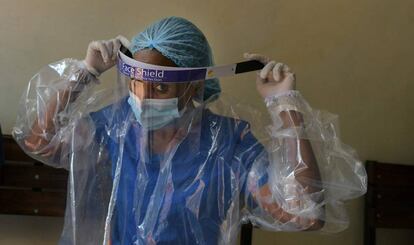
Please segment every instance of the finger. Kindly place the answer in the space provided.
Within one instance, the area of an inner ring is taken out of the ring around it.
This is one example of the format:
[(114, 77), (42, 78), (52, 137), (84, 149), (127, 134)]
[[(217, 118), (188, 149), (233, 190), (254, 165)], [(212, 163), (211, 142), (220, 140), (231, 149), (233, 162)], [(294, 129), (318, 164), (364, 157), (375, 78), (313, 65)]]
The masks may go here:
[(291, 72), (290, 67), (288, 65), (284, 64), (282, 70), (284, 73), (288, 73)]
[(266, 57), (262, 55), (253, 53), (244, 53), (244, 55), (243, 55), (245, 59), (252, 60), (257, 60), (264, 64), (267, 64), (269, 62), (269, 58)]
[(105, 41), (103, 42), (105, 50), (107, 51), (107, 58), (105, 62), (105, 63), (109, 63), (113, 60), (111, 59), (112, 57), (113, 52), (112, 54), (113, 45), (112, 43), (109, 39), (109, 41)]
[(288, 72), (285, 76), (285, 78), (283, 82), (288, 82), (286, 83), (295, 82), (296, 78), (294, 73)]
[(101, 41), (93, 41), (89, 43), (89, 45), (88, 49), (90, 49), (97, 52), (100, 52), (99, 48), (100, 44)]
[(132, 92), (134, 92), (135, 88), (134, 90), (134, 80), (130, 80), (128, 86), (129, 86), (129, 90)]
[(130, 41), (125, 37), (121, 35), (119, 35), (115, 38), (120, 41), (121, 44), (127, 48), (131, 47), (130, 46)]
[(251, 60), (256, 60), (264, 64), (267, 64), (269, 62), (269, 58), (266, 57), (262, 55), (258, 54), (256, 54), (246, 53), (245, 56), (246, 59)]
[(89, 48), (95, 52), (99, 52), (101, 55), (101, 56), (105, 63), (107, 63), (108, 59), (108, 52), (105, 47), (104, 42), (105, 41), (94, 41), (89, 44)]
[(103, 59), (105, 63), (107, 63), (109, 58), (108, 58), (109, 56), (108, 51), (105, 46), (105, 44), (101, 41), (97, 41), (95, 45), (96, 45), (96, 50), (97, 50), (101, 53), (102, 59)]
[(274, 61), (270, 61), (272, 62), (267, 63), (261, 71), (260, 70), (259, 77), (262, 82), (266, 82), (267, 80), (267, 78), (269, 74), (272, 70), (274, 67), (276, 62)]
[(114, 44), (114, 40), (112, 39), (113, 40), (105, 41), (105, 46), (108, 52), (108, 61), (114, 60), (112, 58), (114, 53), (113, 50)]
[(112, 60), (115, 60), (117, 56), (117, 54), (120, 48), (121, 44), (119, 40), (118, 39), (114, 39), (113, 42), (112, 58)]
[(137, 92), (137, 84), (135, 80), (132, 81), (133, 91), (132, 89), (133, 93), (135, 93)]
[(273, 71), (273, 78), (276, 82), (280, 82), (281, 76), (281, 71), (284, 64), (282, 63), (277, 63), (274, 67), (272, 71)]

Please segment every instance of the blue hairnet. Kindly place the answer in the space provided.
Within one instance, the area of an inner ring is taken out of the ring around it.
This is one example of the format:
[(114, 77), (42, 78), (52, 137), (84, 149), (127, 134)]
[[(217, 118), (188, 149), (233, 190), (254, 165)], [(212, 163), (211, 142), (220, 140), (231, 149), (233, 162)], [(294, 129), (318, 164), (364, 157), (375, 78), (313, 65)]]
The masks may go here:
[[(202, 32), (192, 23), (184, 18), (174, 17), (169, 17), (160, 20), (150, 25), (143, 31), (132, 38), (130, 47), (129, 48), (133, 54), (140, 50), (148, 48), (155, 49), (175, 63), (178, 67), (196, 67), (213, 66), (213, 58), (211, 50), (207, 40)], [(218, 95), (221, 90), (218, 79), (210, 79), (205, 81), (204, 88), (204, 100), (208, 99), (214, 95)]]

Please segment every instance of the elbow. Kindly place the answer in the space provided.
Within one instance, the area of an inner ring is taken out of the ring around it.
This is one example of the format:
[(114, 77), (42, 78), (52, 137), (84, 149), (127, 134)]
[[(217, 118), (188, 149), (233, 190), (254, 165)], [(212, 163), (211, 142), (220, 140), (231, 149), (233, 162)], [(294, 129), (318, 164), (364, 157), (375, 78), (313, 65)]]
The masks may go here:
[(320, 230), (324, 227), (325, 223), (325, 207), (321, 207), (320, 213), (316, 217), (309, 220), (309, 224), (304, 231), (316, 231)]
[(40, 151), (40, 149), (44, 148), (48, 143), (45, 138), (44, 138), (32, 132), (29, 135), (23, 138), (23, 144), (22, 144), (27, 151), (32, 152), (36, 152)]
[(49, 146), (47, 145), (51, 142), (44, 140), (46, 139), (38, 138), (26, 138), (28, 139), (24, 139), (22, 143), (23, 143), (22, 146), (26, 153), (30, 155), (34, 155), (45, 158), (50, 157), (54, 154), (59, 150), (59, 146)]
[(312, 221), (311, 219), (310, 225), (311, 226), (309, 226), (305, 229), (303, 230), (306, 231), (318, 231), (322, 229), (324, 227), (325, 223), (323, 220), (319, 219), (313, 219)]
[(302, 217), (304, 218), (298, 218), (296, 223), (302, 231), (317, 231), (322, 230), (325, 225), (325, 209), (326, 208), (322, 207), (320, 209), (316, 210), (312, 218), (308, 217), (309, 218)]
[(325, 223), (325, 206), (322, 206), (318, 211), (318, 216), (317, 214), (315, 218), (310, 219), (308, 227), (303, 231), (316, 231), (320, 230), (324, 227)]

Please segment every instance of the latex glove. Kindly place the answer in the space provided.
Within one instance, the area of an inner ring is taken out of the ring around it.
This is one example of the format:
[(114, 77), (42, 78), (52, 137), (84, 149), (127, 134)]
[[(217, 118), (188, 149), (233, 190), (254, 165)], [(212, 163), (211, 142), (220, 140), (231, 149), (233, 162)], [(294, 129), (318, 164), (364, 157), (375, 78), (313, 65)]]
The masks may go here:
[(88, 71), (97, 77), (107, 70), (115, 65), (116, 61), (117, 54), (121, 44), (128, 48), (130, 44), (128, 39), (120, 35), (113, 39), (109, 40), (92, 41), (88, 46), (85, 59), (83, 61)]
[(276, 63), (276, 61), (270, 59), (262, 55), (258, 54), (245, 53), (244, 58), (251, 60), (255, 60), (259, 61), (265, 65), (263, 69), (258, 73), (256, 81), (256, 86), (258, 91), (264, 99), (268, 98), (275, 95), (295, 89), (296, 83), (295, 75), (291, 72), (289, 67), (285, 64), (281, 63)]

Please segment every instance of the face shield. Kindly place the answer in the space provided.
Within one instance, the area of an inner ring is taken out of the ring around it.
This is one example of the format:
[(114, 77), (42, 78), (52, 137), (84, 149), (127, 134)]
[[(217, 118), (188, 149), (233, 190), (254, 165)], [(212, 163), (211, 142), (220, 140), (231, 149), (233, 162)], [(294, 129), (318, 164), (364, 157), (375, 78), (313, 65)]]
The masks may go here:
[(196, 152), (199, 146), (197, 138), (200, 136), (199, 128), (202, 115), (203, 105), (203, 92), (206, 68), (181, 68), (170, 66), (159, 66), (168, 62), (157, 51), (153, 50), (145, 57), (155, 64), (141, 62), (133, 58), (130, 52), (126, 48), (122, 48), (118, 55), (118, 88), (116, 93), (119, 101), (118, 109), (126, 114), (125, 121), (137, 129), (140, 136), (140, 145), (147, 146), (142, 154), (150, 156), (155, 153), (164, 156), (166, 152), (178, 145), (182, 139), (188, 136), (194, 137), (190, 148), (192, 152)]
[[(154, 135), (164, 132), (175, 132), (179, 133), (181, 138), (189, 133), (200, 136), (197, 127), (202, 117), (202, 111), (204, 107), (204, 82), (209, 79), (213, 79), (220, 76), (232, 75), (259, 69), (263, 67), (261, 63), (253, 60), (224, 66), (212, 67), (206, 67), (186, 68), (163, 65), (170, 63), (157, 50), (148, 50), (142, 59), (150, 61), (145, 63), (133, 58), (131, 53), (126, 47), (121, 47), (118, 56), (118, 86), (117, 95), (120, 102), (126, 102), (127, 106), (125, 107), (125, 103), (121, 103), (124, 107), (120, 110), (130, 110), (129, 122), (138, 124), (141, 132), (147, 135), (148, 139), (152, 140)], [(192, 148), (197, 149), (199, 140), (195, 140)], [(162, 140), (161, 144), (165, 144), (165, 140)], [(158, 145), (157, 141), (152, 144)]]

